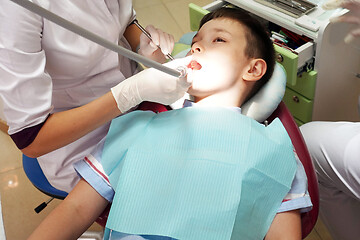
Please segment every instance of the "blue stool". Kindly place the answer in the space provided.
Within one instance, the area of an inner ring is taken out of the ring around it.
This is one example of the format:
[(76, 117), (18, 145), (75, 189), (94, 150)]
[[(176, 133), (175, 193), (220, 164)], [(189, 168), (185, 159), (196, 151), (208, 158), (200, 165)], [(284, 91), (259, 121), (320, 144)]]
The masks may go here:
[(36, 213), (38, 213), (42, 211), (54, 198), (63, 200), (67, 195), (68, 193), (57, 189), (52, 186), (47, 179), (44, 174), (38, 162), (37, 158), (32, 158), (28, 157), (25, 155), (23, 155), (22, 162), (25, 173), (32, 184), (39, 190), (45, 194), (51, 197), (47, 202), (44, 202), (34, 209)]

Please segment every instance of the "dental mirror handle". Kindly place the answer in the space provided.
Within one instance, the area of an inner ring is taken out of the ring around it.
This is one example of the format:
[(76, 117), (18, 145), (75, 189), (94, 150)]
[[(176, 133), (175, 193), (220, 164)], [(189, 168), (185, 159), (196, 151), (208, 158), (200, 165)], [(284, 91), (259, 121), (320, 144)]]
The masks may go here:
[(41, 7), (27, 0), (9, 0), (21, 6), (30, 11), (35, 13), (64, 28), (83, 37), (104, 47), (110, 50), (120, 54), (128, 58), (148, 66), (152, 67), (175, 77), (183, 77), (184, 71), (172, 69), (152, 60), (131, 51), (123, 47), (113, 43), (85, 29)]

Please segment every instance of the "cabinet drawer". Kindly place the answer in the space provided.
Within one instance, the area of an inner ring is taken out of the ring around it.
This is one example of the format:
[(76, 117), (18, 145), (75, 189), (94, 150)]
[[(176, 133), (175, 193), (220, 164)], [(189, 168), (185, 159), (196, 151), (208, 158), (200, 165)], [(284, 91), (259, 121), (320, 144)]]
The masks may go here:
[(313, 101), (308, 99), (296, 92), (287, 87), (285, 93), (283, 100), (286, 105), (294, 117), (301, 121), (305, 123), (311, 121), (312, 117)]
[(274, 45), (274, 46), (276, 57), (277, 62), (281, 64), (283, 66), (286, 71), (287, 75), (287, 84), (291, 85), (295, 85), (296, 84), (297, 70), (298, 56), (294, 53), (291, 52), (291, 51), (276, 45)]
[(313, 59), (314, 53), (314, 45), (312, 42), (308, 42), (294, 50), (290, 50), (279, 46), (274, 43), (274, 47), (276, 54), (276, 58), (277, 62), (283, 65), (286, 70), (287, 74), (287, 84), (294, 86), (297, 84), (297, 77), (298, 73), (307, 63)]
[(311, 100), (314, 99), (316, 83), (317, 76), (317, 72), (315, 71), (312, 71), (308, 72), (304, 72), (297, 76), (296, 84), (294, 85), (287, 83), (287, 87), (288, 87), (304, 96), (309, 99)]

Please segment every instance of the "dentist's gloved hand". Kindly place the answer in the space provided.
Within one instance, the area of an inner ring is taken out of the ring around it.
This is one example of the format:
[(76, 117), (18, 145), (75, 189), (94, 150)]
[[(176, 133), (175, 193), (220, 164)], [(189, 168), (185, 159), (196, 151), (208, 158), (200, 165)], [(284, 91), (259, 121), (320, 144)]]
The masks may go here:
[[(120, 111), (123, 113), (127, 112), (130, 108), (134, 107), (144, 101), (157, 102), (163, 104), (168, 105), (183, 97), (185, 93), (191, 85), (186, 76), (181, 78), (175, 77), (153, 68), (148, 68), (120, 83), (111, 89), (112, 94)], [(191, 60), (191, 56), (188, 57), (174, 60), (165, 64), (164, 65), (170, 68), (175, 69), (187, 66)]]
[(350, 23), (355, 25), (355, 28), (346, 36), (344, 40), (346, 43), (350, 43), (352, 41), (357, 37), (360, 37), (360, 0), (329, 0), (324, 5), (323, 3), (322, 8), (326, 10), (330, 10), (342, 7), (350, 10), (350, 12), (346, 15), (330, 19), (331, 22), (345, 22)]
[[(166, 59), (165, 55), (172, 52), (172, 51), (174, 47), (174, 37), (171, 35), (162, 31), (162, 30), (158, 29), (151, 25), (149, 25), (145, 28), (147, 31), (151, 36), (152, 40), (152, 42), (143, 32), (140, 36), (140, 49), (139, 47), (138, 53), (142, 55), (158, 62), (165, 63)], [(157, 47), (160, 46), (161, 50)]]

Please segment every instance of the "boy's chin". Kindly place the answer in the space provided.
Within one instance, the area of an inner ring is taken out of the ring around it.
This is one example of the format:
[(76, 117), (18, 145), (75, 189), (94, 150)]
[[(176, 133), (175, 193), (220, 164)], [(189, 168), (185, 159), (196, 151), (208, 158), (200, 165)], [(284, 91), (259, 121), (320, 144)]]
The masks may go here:
[(201, 95), (201, 91), (199, 91), (195, 89), (192, 87), (190, 87), (187, 92), (189, 95), (193, 96), (197, 96)]
[(196, 97), (204, 97), (208, 95), (207, 93), (201, 90), (191, 87), (190, 87), (187, 92), (190, 95)]
[(188, 94), (194, 96), (196, 95), (196, 91), (194, 91), (194, 90), (191, 86), (187, 91)]

